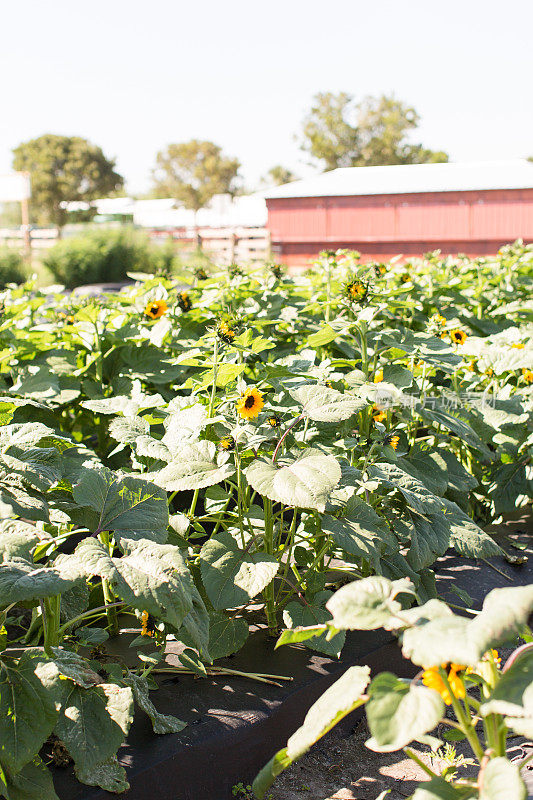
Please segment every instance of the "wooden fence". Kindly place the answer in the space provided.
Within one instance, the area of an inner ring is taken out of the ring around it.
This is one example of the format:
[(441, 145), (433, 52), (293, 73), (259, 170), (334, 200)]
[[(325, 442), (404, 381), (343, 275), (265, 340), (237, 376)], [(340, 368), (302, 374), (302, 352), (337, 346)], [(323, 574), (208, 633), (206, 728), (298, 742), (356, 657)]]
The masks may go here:
[[(174, 229), (147, 229), (150, 239), (161, 243), (170, 238), (186, 251), (194, 250), (199, 243), (206, 254), (221, 265), (236, 263), (243, 265), (265, 261), (271, 258), (270, 234), (267, 228), (235, 227), (224, 228)], [(52, 246), (57, 240), (57, 229), (35, 229), (30, 232), (32, 249), (40, 250)], [(24, 243), (24, 232), (20, 229), (0, 229), (0, 243), (22, 248)], [(67, 232), (64, 238), (68, 238)]]
[(196, 230), (188, 228), (168, 230), (153, 229), (149, 231), (150, 237), (158, 241), (163, 241), (169, 238), (178, 243), (186, 250), (193, 250), (200, 244), (205, 253), (215, 261), (223, 265), (234, 263), (243, 264), (261, 262), (271, 258), (270, 233), (267, 228), (232, 227), (224, 228), (205, 228), (201, 227)]

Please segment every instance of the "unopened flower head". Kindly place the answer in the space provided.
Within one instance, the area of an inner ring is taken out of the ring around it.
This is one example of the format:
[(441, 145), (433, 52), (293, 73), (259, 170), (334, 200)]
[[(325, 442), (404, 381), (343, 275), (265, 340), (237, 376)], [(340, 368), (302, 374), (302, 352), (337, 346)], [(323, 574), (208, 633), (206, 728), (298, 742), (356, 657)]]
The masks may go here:
[(188, 312), (192, 307), (192, 303), (188, 293), (189, 292), (183, 291), (178, 294), (177, 299), (177, 303), (182, 312)]

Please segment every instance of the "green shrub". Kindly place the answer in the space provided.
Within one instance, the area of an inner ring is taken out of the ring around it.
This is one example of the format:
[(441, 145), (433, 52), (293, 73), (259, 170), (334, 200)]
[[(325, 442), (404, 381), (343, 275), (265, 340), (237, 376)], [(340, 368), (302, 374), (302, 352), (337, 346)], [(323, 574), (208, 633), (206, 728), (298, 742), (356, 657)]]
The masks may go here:
[(9, 283), (15, 283), (19, 284), (24, 282), (27, 278), (27, 274), (22, 255), (17, 251), (8, 247), (0, 248), (0, 287), (3, 288)]
[(92, 283), (126, 281), (128, 272), (158, 273), (171, 274), (175, 255), (171, 243), (163, 246), (152, 244), (146, 235), (132, 229), (118, 229), (92, 230), (74, 238), (61, 240), (48, 251), (43, 262), (57, 281), (69, 288)]

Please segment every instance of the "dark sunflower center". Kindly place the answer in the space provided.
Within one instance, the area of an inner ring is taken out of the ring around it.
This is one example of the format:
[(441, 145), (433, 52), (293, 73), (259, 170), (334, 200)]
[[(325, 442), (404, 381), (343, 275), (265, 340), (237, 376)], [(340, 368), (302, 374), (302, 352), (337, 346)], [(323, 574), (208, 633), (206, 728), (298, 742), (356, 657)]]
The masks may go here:
[(255, 402), (255, 398), (253, 395), (249, 395), (246, 399), (244, 403), (244, 407), (247, 409), (251, 409), (254, 406)]
[(151, 313), (157, 313), (159, 309), (159, 307), (157, 304), (153, 304), (150, 309)]

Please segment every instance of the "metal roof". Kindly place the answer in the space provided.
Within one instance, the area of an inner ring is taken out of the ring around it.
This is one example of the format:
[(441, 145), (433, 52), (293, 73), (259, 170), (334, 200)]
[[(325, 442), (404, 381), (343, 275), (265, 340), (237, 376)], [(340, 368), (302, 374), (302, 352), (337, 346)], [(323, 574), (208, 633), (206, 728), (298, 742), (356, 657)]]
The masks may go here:
[(421, 193), (428, 192), (449, 192), (474, 190), (525, 189), (533, 188), (533, 164), (525, 159), (499, 161), (425, 164), (340, 168), (276, 187), (265, 193), (265, 199), (315, 197)]

